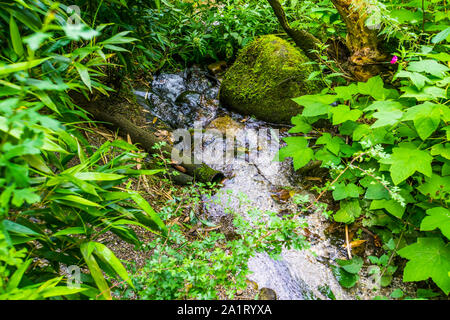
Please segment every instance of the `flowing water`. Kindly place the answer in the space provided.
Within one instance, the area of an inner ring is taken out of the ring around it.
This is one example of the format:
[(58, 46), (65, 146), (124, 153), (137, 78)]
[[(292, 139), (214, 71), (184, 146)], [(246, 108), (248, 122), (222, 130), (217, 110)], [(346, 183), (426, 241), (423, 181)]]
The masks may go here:
[[(158, 117), (174, 129), (183, 128), (191, 128), (195, 125), (216, 131), (205, 131), (202, 144), (213, 150), (226, 150), (221, 134), (228, 130), (228, 134), (234, 134), (238, 145), (237, 150), (241, 150), (242, 156), (222, 161), (206, 154), (202, 160), (213, 168), (222, 171), (227, 178), (223, 186), (205, 208), (211, 220), (218, 221), (227, 214), (227, 209), (231, 209), (245, 216), (249, 207), (256, 207), (262, 212), (283, 212), (297, 210), (291, 201), (281, 201), (274, 196), (281, 188), (290, 188), (299, 193), (309, 194), (301, 188), (302, 177), (295, 173), (292, 167), (292, 161), (286, 160), (280, 163), (272, 161), (278, 148), (278, 143), (268, 143), (269, 138), (253, 137), (262, 140), (256, 146), (249, 143), (249, 138), (240, 136), (239, 132), (255, 132), (254, 130), (266, 129), (273, 142), (277, 142), (273, 130), (280, 127), (233, 113), (221, 107), (218, 100), (219, 81), (200, 68), (193, 67), (181, 73), (169, 74), (162, 74), (154, 78), (150, 90), (134, 90), (139, 103), (153, 115)], [(257, 283), (259, 288), (269, 288), (275, 291), (278, 299), (328, 299), (327, 290), (331, 290), (337, 299), (352, 299), (356, 293), (364, 298), (368, 290), (361, 290), (361, 285), (351, 293), (341, 288), (328, 265), (335, 259), (346, 257), (342, 245), (343, 241), (329, 238), (324, 234), (328, 224), (320, 212), (314, 212), (305, 217), (309, 226), (311, 248), (307, 250), (283, 250), (281, 258), (275, 261), (266, 254), (258, 254), (249, 261), (249, 269), (253, 272), (248, 278)], [(247, 161), (245, 154), (251, 153), (251, 148), (257, 148), (258, 158), (254, 161)], [(242, 203), (242, 194), (247, 198), (247, 203)]]

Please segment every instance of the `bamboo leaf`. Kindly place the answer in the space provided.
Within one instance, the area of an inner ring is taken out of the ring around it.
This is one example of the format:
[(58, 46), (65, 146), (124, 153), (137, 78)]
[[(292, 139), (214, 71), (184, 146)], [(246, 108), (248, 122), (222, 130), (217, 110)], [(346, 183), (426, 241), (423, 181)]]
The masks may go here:
[(13, 48), (16, 54), (20, 57), (24, 55), (24, 50), (22, 41), (18, 27), (12, 15), (11, 14), (10, 21), (10, 31)]

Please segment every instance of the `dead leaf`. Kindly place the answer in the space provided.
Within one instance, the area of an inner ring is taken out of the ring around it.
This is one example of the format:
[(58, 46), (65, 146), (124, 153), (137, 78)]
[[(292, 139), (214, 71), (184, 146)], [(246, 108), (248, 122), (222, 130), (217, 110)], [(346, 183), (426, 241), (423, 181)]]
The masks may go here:
[(382, 244), (380, 239), (376, 234), (374, 237), (374, 245), (377, 247), (382, 247)]
[[(285, 189), (280, 189), (282, 190), (279, 190), (273, 194), (271, 195), (273, 199), (280, 201), (286, 201), (291, 198), (293, 194), (290, 193), (293, 192)], [(295, 192), (294, 193), (295, 195)]]
[[(355, 241), (351, 241), (349, 245), (350, 245), (351, 248), (359, 247), (361, 245), (367, 241), (368, 240), (353, 240)], [(343, 245), (342, 246), (342, 247), (347, 248), (347, 245), (345, 244)]]
[(187, 171), (185, 168), (179, 165), (173, 165), (174, 168), (179, 171), (183, 173), (186, 173)]
[(322, 181), (322, 178), (318, 177), (305, 177), (306, 180), (313, 181)]

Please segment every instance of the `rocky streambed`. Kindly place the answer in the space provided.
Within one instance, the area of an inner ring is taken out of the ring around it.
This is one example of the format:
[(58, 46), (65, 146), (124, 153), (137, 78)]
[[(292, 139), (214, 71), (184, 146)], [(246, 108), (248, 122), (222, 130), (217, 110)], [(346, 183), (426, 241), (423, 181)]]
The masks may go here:
[[(302, 188), (304, 178), (293, 170), (292, 162), (288, 160), (281, 162), (272, 161), (278, 149), (282, 137), (286, 135), (287, 127), (279, 126), (231, 112), (221, 106), (218, 98), (220, 80), (209, 74), (207, 70), (199, 67), (193, 67), (179, 73), (157, 75), (151, 84), (151, 89), (135, 90), (135, 94), (139, 103), (147, 109), (151, 118), (158, 117), (174, 130), (182, 128), (189, 129), (195, 126), (201, 129), (203, 135), (201, 151), (212, 150), (217, 152), (203, 152), (203, 161), (214, 169), (222, 171), (226, 177), (223, 186), (205, 206), (204, 210), (211, 221), (220, 222), (230, 210), (246, 216), (249, 208), (256, 208), (263, 214), (268, 211), (275, 212), (297, 212), (299, 208), (287, 197), (276, 196), (288, 188), (293, 193), (309, 195), (309, 191)], [(249, 268), (252, 272), (248, 279), (257, 283), (258, 288), (268, 288), (275, 291), (278, 299), (352, 299), (356, 298), (367, 299), (384, 293), (379, 291), (375, 293), (372, 289), (374, 283), (363, 268), (361, 279), (355, 287), (349, 290), (340, 286), (330, 267), (336, 258), (346, 259), (346, 251), (343, 247), (344, 237), (331, 236), (327, 233), (330, 223), (318, 210), (304, 216), (308, 225), (308, 238), (311, 244), (310, 250), (283, 250), (280, 259), (274, 260), (266, 254), (256, 254), (249, 262)], [(233, 136), (236, 146), (235, 150), (243, 156), (231, 157), (218, 162), (216, 154), (227, 152), (225, 134)], [(250, 162), (247, 155), (256, 152), (259, 156)], [(258, 132), (267, 132), (261, 136), (251, 135)], [(243, 194), (247, 201), (241, 202)], [(250, 143), (252, 139), (260, 143)], [(246, 135), (239, 134), (243, 132), (251, 133)]]

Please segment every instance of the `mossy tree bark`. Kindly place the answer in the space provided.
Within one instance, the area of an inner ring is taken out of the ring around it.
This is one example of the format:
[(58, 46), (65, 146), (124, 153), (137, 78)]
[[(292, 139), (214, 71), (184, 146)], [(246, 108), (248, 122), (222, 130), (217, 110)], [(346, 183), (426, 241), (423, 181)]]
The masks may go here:
[(294, 41), (299, 48), (301, 48), (308, 57), (313, 60), (317, 58), (316, 54), (310, 52), (311, 49), (320, 49), (321, 41), (309, 33), (303, 30), (295, 29), (290, 26), (281, 3), (277, 0), (267, 0), (271, 6), (281, 25), (285, 31)]
[[(380, 41), (377, 35), (377, 31), (369, 29), (365, 24), (367, 16), (366, 12), (369, 5), (366, 0), (331, 0), (341, 16), (347, 28), (346, 45), (351, 53), (348, 59), (349, 67), (350, 71), (357, 80), (364, 81), (380, 73), (381, 67), (380, 63), (386, 61), (387, 57), (380, 48)], [(312, 59), (316, 58), (315, 54), (311, 53), (310, 50), (319, 48), (322, 42), (304, 30), (298, 30), (291, 27), (288, 22), (282, 6), (279, 0), (268, 0), (281, 25), (285, 31), (304, 52)]]
[(367, 16), (367, 9), (369, 5), (366, 0), (332, 0), (333, 3), (346, 25), (347, 31), (346, 44), (351, 53), (349, 60), (352, 74), (359, 80), (366, 81), (371, 77), (380, 73), (381, 67), (380, 63), (386, 61), (387, 57), (380, 48), (380, 40), (377, 34), (377, 30), (368, 28), (365, 23)]

